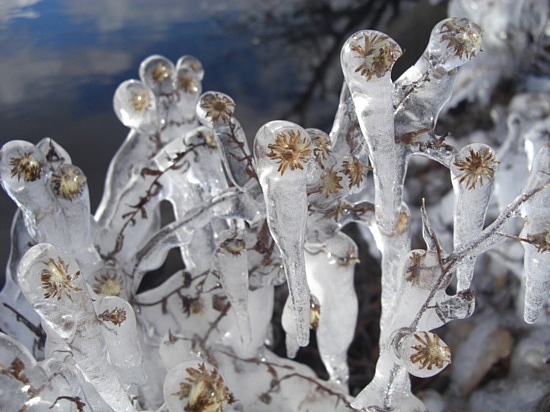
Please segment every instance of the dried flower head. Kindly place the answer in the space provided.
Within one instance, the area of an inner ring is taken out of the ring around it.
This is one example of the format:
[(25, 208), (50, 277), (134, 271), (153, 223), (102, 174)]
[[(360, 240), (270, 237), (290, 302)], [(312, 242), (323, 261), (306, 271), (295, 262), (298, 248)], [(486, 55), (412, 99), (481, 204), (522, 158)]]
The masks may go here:
[(314, 295), (310, 295), (310, 317), (309, 326), (311, 330), (315, 330), (318, 328), (321, 312), (321, 306), (319, 301)]
[(331, 195), (336, 193), (343, 188), (339, 182), (343, 179), (336, 170), (330, 169), (325, 171), (321, 176), (321, 185), (320, 189), (327, 199)]
[(187, 405), (182, 409), (186, 412), (222, 412), (224, 403), (232, 404), (234, 400), (232, 395), (225, 384), (223, 379), (215, 368), (210, 371), (207, 370), (204, 363), (199, 363), (198, 369), (190, 367), (185, 369), (189, 376), (184, 382), (180, 382), (180, 390), (172, 394), (182, 399), (187, 398)]
[(360, 263), (360, 260), (355, 247), (351, 245), (350, 245), (347, 252), (345, 256), (341, 257), (338, 258), (338, 265), (342, 267), (347, 267), (351, 264), (356, 264)]
[(354, 71), (358, 72), (369, 80), (374, 76), (381, 78), (390, 70), (393, 64), (401, 55), (401, 51), (398, 45), (387, 35), (379, 33), (363, 33), (364, 42), (364, 46), (358, 45), (352, 46), (351, 49), (356, 52), (355, 58), (362, 59), (361, 63)]
[(476, 24), (465, 18), (452, 18), (443, 24), (440, 32), (442, 40), (448, 42), (448, 47), (453, 49), (454, 54), (461, 59), (465, 57), (468, 59), (475, 57), (481, 50), (482, 43), (481, 28)]
[(73, 281), (80, 275), (80, 271), (77, 271), (72, 275), (68, 273), (68, 266), (61, 257), (57, 257), (57, 259), (49, 258), (47, 262), (43, 262), (47, 267), (41, 271), (41, 286), (45, 291), (43, 296), (47, 299), (53, 297), (57, 297), (58, 302), (60, 300), (63, 294), (72, 301), (71, 291), (80, 291), (81, 289), (73, 285)]
[(216, 93), (212, 93), (210, 94), (205, 94), (202, 98), (200, 103), (200, 107), (206, 111), (206, 117), (211, 118), (212, 121), (217, 121), (221, 119), (223, 124), (227, 124), (230, 117), (234, 114), (235, 103), (231, 99), (226, 96)]
[(106, 310), (97, 316), (102, 322), (109, 322), (117, 326), (119, 326), (126, 320), (127, 316), (125, 309), (116, 307), (111, 310)]
[(484, 184), (484, 179), (490, 180), (493, 179), (496, 167), (498, 163), (492, 151), (485, 147), (477, 151), (471, 148), (470, 148), (469, 153), (464, 160), (455, 160), (454, 165), (462, 172), (456, 176), (460, 183), (465, 182), (467, 190), (475, 189), (478, 182), (482, 185)]
[(151, 77), (153, 81), (157, 83), (161, 83), (170, 77), (171, 71), (165, 64), (159, 62), (156, 66), (151, 73)]
[(349, 179), (349, 183), (348, 185), (350, 190), (354, 186), (360, 187), (362, 182), (370, 168), (359, 161), (359, 159), (353, 156), (351, 161), (346, 160), (342, 164), (342, 171)]
[(325, 161), (331, 152), (330, 142), (327, 136), (323, 134), (318, 133), (312, 134), (310, 132), (311, 143), (314, 145), (313, 154), (316, 160), (321, 161)]
[(221, 245), (222, 248), (227, 251), (231, 254), (237, 256), (241, 254), (245, 248), (245, 244), (244, 240), (237, 238), (232, 238), (225, 240)]
[(95, 278), (95, 282), (93, 288), (94, 292), (106, 296), (119, 296), (121, 292), (122, 288), (122, 284), (121, 280), (116, 273), (112, 273), (106, 272)]
[(539, 253), (550, 252), (550, 230), (539, 233), (527, 235), (527, 238), (523, 238), (514, 236), (509, 236), (516, 239), (530, 244), (536, 247), (538, 252)]
[(427, 332), (423, 332), (424, 338), (418, 333), (414, 333), (414, 338), (420, 343), (411, 347), (416, 352), (409, 356), (412, 363), (420, 363), (420, 369), (426, 368), (431, 371), (433, 367), (440, 370), (451, 363), (451, 357), (450, 350), (446, 344), (440, 340), (440, 338), (435, 334)]
[(130, 100), (131, 104), (135, 111), (139, 113), (143, 113), (151, 107), (151, 100), (149, 94), (144, 90), (139, 90), (132, 93)]
[(178, 86), (179, 88), (187, 93), (197, 93), (199, 90), (199, 84), (197, 80), (194, 76), (188, 74), (184, 74), (179, 76), (178, 77)]
[(68, 164), (62, 164), (59, 170), (59, 174), (52, 174), (52, 186), (54, 193), (63, 198), (71, 201), (82, 194), (87, 180), (83, 173), (78, 167)]
[(24, 154), (18, 157), (14, 157), (10, 158), (9, 165), (12, 167), (10, 171), (11, 177), (17, 176), (18, 182), (22, 177), (25, 182), (29, 182), (37, 180), (41, 178), (42, 172), (42, 163), (33, 156), (31, 152), (25, 152)]
[(288, 132), (282, 132), (277, 135), (274, 144), (269, 144), (268, 148), (272, 151), (266, 155), (279, 163), (278, 171), (283, 175), (287, 167), (288, 167), (292, 170), (298, 169), (303, 170), (302, 162), (307, 163), (312, 152), (310, 148), (310, 142), (305, 138), (301, 137), (300, 131), (289, 130)]

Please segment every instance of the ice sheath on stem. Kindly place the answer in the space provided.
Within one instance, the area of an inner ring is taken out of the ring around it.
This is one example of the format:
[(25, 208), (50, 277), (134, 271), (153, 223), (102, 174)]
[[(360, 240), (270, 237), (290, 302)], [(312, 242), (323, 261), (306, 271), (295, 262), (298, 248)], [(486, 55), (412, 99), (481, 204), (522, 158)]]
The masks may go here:
[(270, 231), (280, 250), (291, 298), (297, 330), (297, 338), (299, 346), (307, 346), (309, 339), (310, 296), (306, 275), (304, 256), (304, 247), (308, 205), (306, 189), (306, 173), (312, 151), (309, 136), (304, 129), (290, 122), (282, 121), (274, 121), (266, 124), (257, 132), (254, 148), (254, 153), (259, 180), (263, 190), (266, 207), (267, 219)]

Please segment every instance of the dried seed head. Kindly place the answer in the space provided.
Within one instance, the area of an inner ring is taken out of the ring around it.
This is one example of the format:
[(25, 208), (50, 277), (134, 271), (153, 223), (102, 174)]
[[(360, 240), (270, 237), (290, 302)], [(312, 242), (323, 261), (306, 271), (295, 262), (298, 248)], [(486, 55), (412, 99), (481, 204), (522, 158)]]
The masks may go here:
[(184, 382), (180, 382), (180, 387), (179, 391), (171, 394), (179, 397), (179, 399), (187, 399), (187, 405), (182, 409), (186, 412), (216, 412), (223, 411), (223, 405), (226, 403), (230, 404), (234, 402), (233, 396), (226, 386), (222, 377), (214, 367), (210, 372), (203, 363), (199, 363), (198, 369), (190, 367), (185, 369), (188, 375)]
[(465, 183), (465, 185), (468, 190), (475, 189), (477, 184), (484, 185), (484, 179), (491, 181), (494, 177), (495, 170), (498, 163), (494, 154), (489, 148), (484, 147), (479, 150), (469, 149), (469, 154), (462, 160), (456, 159), (453, 164), (458, 168), (459, 172), (455, 178), (459, 179), (459, 183)]
[(419, 363), (421, 369), (425, 368), (430, 371), (434, 368), (441, 371), (446, 366), (451, 363), (451, 357), (450, 350), (446, 344), (435, 334), (428, 332), (423, 332), (423, 338), (420, 333), (414, 333), (414, 337), (419, 343), (410, 347), (416, 352), (409, 356), (409, 360), (413, 363)]
[(33, 156), (31, 152), (26, 152), (22, 155), (17, 157), (10, 158), (9, 165), (12, 166), (10, 171), (11, 177), (17, 176), (18, 182), (22, 177), (25, 182), (29, 182), (37, 180), (41, 178), (42, 174), (42, 163)]
[(41, 286), (44, 290), (44, 296), (47, 300), (52, 297), (57, 297), (58, 302), (64, 294), (68, 299), (72, 301), (71, 291), (80, 291), (81, 289), (75, 286), (73, 282), (80, 274), (79, 270), (72, 275), (68, 273), (68, 266), (61, 257), (57, 257), (57, 259), (50, 258), (47, 262), (43, 262), (47, 267), (41, 271)]
[(125, 309), (116, 307), (111, 310), (106, 310), (102, 313), (98, 315), (99, 319), (104, 322), (108, 322), (114, 324), (115, 326), (119, 326), (126, 320), (127, 316)]
[(179, 88), (187, 93), (197, 93), (199, 90), (199, 83), (197, 79), (193, 76), (188, 74), (186, 74), (178, 76), (178, 86)]
[(331, 152), (331, 144), (327, 135), (316, 131), (311, 131), (314, 129), (307, 129), (310, 136), (311, 142), (313, 146), (313, 154), (316, 160), (320, 162), (327, 159)]
[(447, 47), (453, 50), (454, 55), (461, 59), (470, 59), (474, 57), (481, 51), (482, 41), (482, 31), (480, 27), (466, 18), (450, 18), (441, 27), (441, 40), (447, 42)]
[(151, 100), (148, 93), (144, 90), (139, 90), (132, 92), (130, 99), (131, 105), (135, 111), (139, 113), (143, 113), (151, 107)]
[(349, 179), (349, 183), (348, 185), (350, 190), (354, 186), (360, 187), (363, 180), (366, 176), (367, 172), (370, 168), (359, 161), (358, 157), (352, 156), (351, 161), (345, 160), (342, 164), (342, 171)]
[(206, 93), (201, 97), (199, 105), (205, 112), (205, 116), (214, 122), (221, 120), (223, 124), (227, 124), (233, 115), (235, 107), (235, 103), (228, 97), (224, 95), (216, 93)]
[(310, 148), (310, 143), (306, 138), (301, 136), (300, 131), (289, 130), (288, 132), (282, 132), (277, 135), (274, 144), (269, 144), (267, 148), (272, 151), (266, 155), (270, 158), (274, 160), (279, 164), (278, 170), (283, 176), (287, 166), (292, 170), (298, 169), (303, 170), (303, 163), (307, 163), (312, 152)]
[(343, 179), (336, 170), (330, 169), (325, 171), (321, 176), (321, 188), (320, 188), (322, 195), (323, 193), (327, 199), (333, 194), (337, 194), (339, 190), (344, 189), (339, 182)]
[(232, 238), (225, 240), (221, 245), (222, 248), (227, 251), (231, 254), (236, 256), (241, 254), (242, 252), (245, 248), (245, 243), (242, 239), (236, 238)]
[(321, 306), (319, 301), (314, 295), (310, 295), (310, 321), (309, 326), (311, 330), (316, 330), (319, 324), (320, 317), (321, 313)]
[(381, 78), (391, 69), (394, 63), (401, 55), (401, 50), (397, 44), (387, 35), (381, 33), (363, 32), (364, 45), (356, 44), (350, 48), (356, 53), (353, 57), (361, 59), (361, 63), (356, 67), (355, 72), (358, 72), (369, 80), (374, 76)]
[(122, 283), (120, 279), (116, 273), (112, 273), (106, 272), (95, 278), (95, 282), (93, 288), (94, 292), (106, 296), (119, 296), (121, 292), (122, 288)]
[(157, 83), (161, 83), (170, 77), (171, 73), (171, 70), (164, 64), (159, 62), (153, 70), (152, 69), (151, 76), (152, 80)]
[(73, 165), (67, 164), (62, 164), (59, 170), (59, 174), (52, 174), (52, 184), (54, 193), (63, 198), (69, 200), (73, 200), (80, 195), (81, 195), (85, 187), (87, 179), (79, 168)]

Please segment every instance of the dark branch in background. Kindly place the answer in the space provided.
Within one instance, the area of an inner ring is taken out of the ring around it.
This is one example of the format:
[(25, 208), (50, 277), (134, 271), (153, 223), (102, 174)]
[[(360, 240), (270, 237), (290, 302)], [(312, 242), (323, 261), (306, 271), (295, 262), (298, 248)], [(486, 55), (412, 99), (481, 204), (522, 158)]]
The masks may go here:
[[(270, 59), (273, 59), (270, 49), (277, 49), (277, 60), (284, 61), (299, 56), (309, 66), (304, 68), (308, 78), (303, 85), (297, 84), (297, 93), (289, 98), (291, 106), (282, 114), (281, 118), (296, 118), (299, 123), (306, 124), (312, 103), (316, 96), (324, 97), (328, 90), (337, 97), (341, 87), (340, 80), (330, 84), (328, 80), (330, 72), (339, 72), (339, 52), (345, 40), (354, 32), (361, 29), (382, 29), (391, 21), (400, 14), (404, 5), (414, 3), (418, 0), (384, 0), (350, 1), (346, 7), (337, 8), (325, 0), (306, 0), (296, 4), (295, 8), (285, 13), (275, 12), (268, 7), (261, 16), (249, 15), (227, 29), (253, 35), (258, 39), (260, 46), (265, 49)], [(281, 56), (285, 47), (290, 49), (287, 56)], [(273, 10), (277, 5), (273, 3)]]

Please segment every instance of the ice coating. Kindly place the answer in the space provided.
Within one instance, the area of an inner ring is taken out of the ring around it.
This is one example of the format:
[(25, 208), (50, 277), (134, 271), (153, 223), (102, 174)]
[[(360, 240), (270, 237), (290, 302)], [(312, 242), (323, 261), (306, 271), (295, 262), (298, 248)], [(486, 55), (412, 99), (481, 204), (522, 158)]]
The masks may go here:
[(353, 278), (355, 265), (358, 261), (358, 250), (354, 242), (344, 234), (338, 233), (326, 241), (321, 250), (308, 250), (306, 245), (306, 271), (311, 293), (318, 301), (319, 318), (311, 327), (315, 327), (318, 345), (321, 358), (330, 376), (330, 380), (342, 385), (346, 385), (348, 380), (347, 350), (354, 336), (358, 309), (358, 303), (353, 284)]
[(525, 204), (521, 211), (525, 221), (524, 226), (520, 234), (525, 251), (524, 260), (524, 287), (525, 291), (524, 312), (524, 318), (526, 322), (533, 323), (537, 320), (549, 297), (550, 283), (550, 215), (548, 206), (550, 199), (550, 145), (548, 143), (540, 148), (533, 162), (529, 178), (524, 189), (526, 191), (530, 189), (542, 188), (530, 201)]
[(143, 368), (143, 362), (141, 348), (139, 344), (135, 313), (130, 304), (125, 300), (116, 296), (105, 296), (97, 301), (95, 310), (99, 319), (103, 326), (103, 334), (109, 355), (110, 362), (117, 374), (121, 382), (126, 385), (137, 385), (145, 383), (146, 377)]
[(257, 133), (254, 146), (254, 153), (256, 168), (265, 199), (268, 225), (273, 238), (280, 250), (291, 297), (297, 330), (297, 338), (299, 346), (306, 346), (309, 340), (309, 290), (306, 277), (304, 255), (305, 230), (307, 217), (306, 171), (311, 155), (311, 142), (306, 131), (293, 123), (282, 121), (276, 121), (265, 124)]
[(23, 257), (19, 266), (18, 276), (21, 289), (43, 320), (70, 349), (78, 366), (108, 404), (117, 411), (134, 411), (126, 392), (117, 377), (112, 374), (107, 355), (106, 344), (102, 336), (101, 326), (98, 322), (84, 279), (77, 264), (67, 252), (49, 244), (38, 244), (29, 250)]
[(438, 143), (434, 131), (439, 113), (452, 94), (457, 68), (476, 56), (480, 50), (481, 44), (481, 28), (466, 19), (450, 18), (440, 22), (433, 28), (427, 48), (414, 66), (410, 68), (396, 81), (393, 96), (395, 111), (395, 132), (397, 141), (410, 146), (410, 151), (423, 153), (449, 167), (451, 153), (448, 153), (449, 149)]
[(234, 185), (242, 189), (251, 178), (257, 178), (252, 163), (252, 158), (244, 132), (240, 124), (233, 114), (235, 109), (235, 102), (228, 96), (219, 92), (206, 92), (201, 97), (197, 107), (197, 111), (198, 117), (202, 124), (206, 125), (214, 129), (217, 145), (221, 150), (225, 167), (230, 178)]
[(241, 338), (243, 342), (248, 343), (251, 339), (251, 329), (248, 308), (248, 291), (249, 287), (248, 280), (248, 263), (246, 245), (243, 237), (230, 233), (225, 233), (220, 236), (220, 243), (214, 255), (214, 263), (219, 273), (220, 281), (228, 299), (235, 313)]
[[(401, 206), (402, 187), (405, 173), (404, 151), (394, 140), (393, 104), (392, 100), (393, 86), (390, 75), (394, 63), (401, 55), (401, 49), (393, 40), (383, 33), (372, 31), (361, 31), (351, 36), (344, 44), (341, 55), (342, 68), (347, 85), (350, 90), (360, 126), (368, 145), (370, 160), (374, 170), (376, 218), (381, 231), (387, 234), (393, 233), (397, 225), (398, 214), (394, 212), (400, 210)], [(382, 165), (393, 165), (392, 169)]]
[[(454, 216), (454, 244), (455, 248), (474, 239), (482, 231), (498, 164), (494, 151), (489, 146), (482, 144), (471, 144), (461, 149), (453, 159), (450, 170), (455, 195)], [(457, 268), (457, 291), (460, 292), (469, 289), (473, 275), (475, 262), (475, 257), (473, 256)]]
[(232, 396), (224, 381), (224, 378), (216, 368), (206, 362), (196, 361), (187, 361), (173, 367), (167, 374), (164, 384), (164, 395), (169, 412), (178, 412), (182, 410), (205, 410), (218, 411), (223, 410), (224, 406), (233, 402)]
[(120, 85), (117, 89), (114, 96), (113, 103), (115, 113), (124, 126), (146, 133), (155, 130), (158, 126), (158, 121), (156, 109), (156, 102), (153, 94), (141, 81), (135, 80), (127, 80)]
[[(348, 410), (346, 351), (355, 329), (357, 302), (353, 284), (353, 268), (359, 256), (354, 242), (338, 232), (349, 222), (358, 222), (372, 258), (381, 259), (382, 277), (380, 355), (373, 380), (357, 397), (352, 405), (362, 410), (438, 410), (455, 388), (444, 394), (419, 395), (427, 405), (412, 395), (409, 374), (427, 378), (446, 368), (451, 359), (449, 350), (433, 329), (473, 314), (476, 299), (469, 286), (474, 259), (482, 252), (495, 248), (485, 261), (524, 276), (525, 319), (537, 325), (517, 328), (532, 333), (533, 341), (540, 344), (548, 293), (547, 160), (528, 164), (548, 140), (548, 103), (543, 92), (529, 92), (490, 112), (494, 127), (459, 136), (466, 146), (460, 153), (453, 145), (458, 139), (435, 135), (435, 123), (451, 92), (458, 68), (480, 52), (479, 28), (467, 20), (452, 17), (435, 26), (428, 47), (415, 66), (392, 85), (388, 75), (399, 50), (384, 34), (366, 31), (351, 39), (344, 50), (346, 78), (331, 134), (282, 122), (271, 123), (259, 133), (253, 162), (242, 130), (233, 113), (235, 102), (221, 92), (202, 92), (203, 67), (197, 59), (186, 55), (173, 64), (163, 56), (152, 56), (142, 63), (141, 80), (124, 83), (115, 96), (115, 112), (131, 132), (111, 165), (103, 199), (94, 221), (90, 221), (85, 176), (60, 146), (48, 138), (35, 146), (22, 142), (1, 152), (2, 183), (21, 208), (14, 222), (8, 280), (0, 298), (4, 310), (0, 327), (22, 341), (39, 358), (46, 357), (43, 370), (53, 384), (42, 392), (35, 408), (49, 408), (57, 396), (68, 394), (51, 409), (78, 410), (80, 398), (93, 410), (111, 410), (103, 399), (105, 389), (79, 371), (95, 368), (83, 348), (80, 359), (69, 353), (89, 345), (95, 360), (105, 364), (122, 389), (116, 396), (146, 410), (195, 408), (205, 387), (210, 409), (319, 411)], [(274, 286), (284, 283), (285, 270), (292, 291), (281, 316), (289, 357), (299, 351), (301, 321), (316, 331), (318, 349), (330, 379), (326, 383), (303, 365), (274, 355), (269, 349), (279, 341), (278, 329), (272, 329), (272, 313), (278, 303)], [(20, 291), (15, 272), (20, 259), (37, 239), (62, 246), (80, 267), (80, 274), (69, 257), (41, 261), (39, 290), (48, 290), (39, 298), (56, 303), (38, 307), (42, 314), (59, 316), (43, 323)], [(519, 385), (533, 384), (532, 395), (544, 385), (545, 351), (539, 347), (522, 357), (522, 368), (503, 378), (508, 383), (531, 368)], [(496, 342), (478, 350), (484, 362), (469, 364), (458, 385), (470, 380), (468, 374), (492, 366), (491, 360), (510, 355), (510, 346)], [(212, 401), (211, 383), (223, 374), (223, 382), (237, 396)], [(95, 320), (82, 338), (77, 320), (92, 318), (88, 305), (76, 307), (82, 293), (92, 300)], [(537, 30), (526, 35), (491, 29), (488, 34), (512, 39), (515, 48)], [(497, 218), (482, 229), (494, 177), (499, 194), (488, 216)], [(503, 31), (511, 20), (539, 23), (541, 6), (534, 7), (532, 18), (504, 16)], [(18, 368), (11, 359), (1, 361), (3, 379)], [(471, 397), (473, 405), (479, 405), (480, 392), (491, 397), (491, 382)], [(506, 324), (495, 330), (505, 337), (514, 314), (506, 309)], [(459, 291), (449, 296), (446, 289), (458, 271)], [(453, 193), (443, 194), (451, 180), (457, 193), (453, 229)], [(410, 250), (422, 231), (427, 250)], [(461, 351), (470, 339), (452, 356), (459, 367), (465, 365)], [(487, 326), (476, 316), (468, 321), (476, 325), (474, 334)], [(499, 171), (493, 150), (474, 141), (489, 142), (498, 151)], [(52, 215), (34, 222), (41, 207)], [(467, 163), (490, 163), (491, 172)], [(184, 265), (173, 269), (174, 252)], [(546, 39), (534, 37), (542, 53)], [(163, 283), (143, 292), (148, 281)], [(408, 165), (415, 173), (403, 184)], [(530, 168), (533, 172), (527, 186), (521, 187)], [(374, 164), (374, 191), (368, 172)], [(440, 162), (435, 167), (417, 154)], [(481, 2), (464, 2), (485, 11)], [(54, 374), (69, 384), (59, 387)], [(171, 368), (186, 361), (179, 372)], [(530, 1), (513, 10), (526, 9)], [(418, 205), (423, 204), (420, 224)], [(536, 53), (533, 60), (545, 64)], [(40, 344), (47, 334), (45, 349)]]

